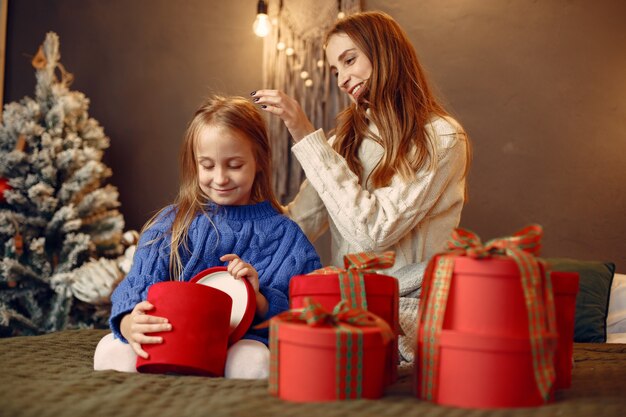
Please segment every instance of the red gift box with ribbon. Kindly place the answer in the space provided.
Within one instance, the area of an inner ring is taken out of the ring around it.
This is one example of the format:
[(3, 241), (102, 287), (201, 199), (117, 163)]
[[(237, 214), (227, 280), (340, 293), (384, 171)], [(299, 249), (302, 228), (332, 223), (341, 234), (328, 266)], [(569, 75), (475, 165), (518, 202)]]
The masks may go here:
[[(445, 405), (475, 408), (521, 407), (541, 405), (551, 400), (557, 373), (555, 369), (555, 355), (557, 351), (557, 321), (551, 276), (547, 266), (537, 257), (543, 229), (537, 225), (532, 225), (507, 238), (495, 239), (483, 245), (477, 236), (463, 229), (455, 230), (446, 252), (433, 257), (425, 273), (418, 322), (418, 340), (416, 358), (417, 397)], [(558, 320), (564, 328), (570, 325), (568, 320)], [(566, 374), (567, 369), (563, 369), (560, 374)]]
[(361, 308), (350, 308), (345, 301), (341, 301), (330, 313), (311, 298), (307, 296), (303, 301), (303, 308), (289, 310), (270, 319), (270, 361), (269, 392), (284, 400), (298, 402), (316, 402), (364, 398), (373, 399), (382, 397), (384, 389), (383, 379), (387, 346), (394, 337), (394, 333), (385, 320)]
[[(291, 279), (289, 292), (291, 308), (303, 308), (305, 297), (311, 297), (325, 308), (330, 310), (342, 300), (345, 300), (350, 307), (368, 310), (385, 320), (397, 334), (401, 334), (398, 315), (399, 290), (397, 278), (379, 274), (375, 270), (391, 268), (395, 261), (395, 252), (389, 251), (381, 254), (367, 253), (347, 254), (344, 258), (345, 269), (332, 266), (323, 268), (304, 275), (295, 276)], [(388, 345), (385, 372), (385, 383), (392, 384), (397, 378), (397, 370), (398, 356), (397, 337)]]

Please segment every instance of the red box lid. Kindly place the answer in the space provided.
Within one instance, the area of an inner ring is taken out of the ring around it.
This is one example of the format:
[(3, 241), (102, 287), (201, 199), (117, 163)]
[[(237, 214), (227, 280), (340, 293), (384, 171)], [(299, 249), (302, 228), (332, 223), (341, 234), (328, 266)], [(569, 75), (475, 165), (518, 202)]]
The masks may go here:
[[(529, 336), (516, 338), (512, 337), (503, 337), (450, 330), (441, 330), (440, 342), (441, 346), (452, 347), (467, 350), (492, 351), (497, 352), (531, 352), (531, 347)], [(548, 339), (557, 339), (557, 334), (543, 336)]]
[[(280, 321), (279, 326), (279, 341), (300, 345), (313, 346), (327, 349), (330, 348), (335, 349), (337, 343), (336, 328), (329, 325), (319, 326), (310, 326), (303, 323), (299, 323)], [(357, 327), (363, 332), (363, 348), (383, 346), (382, 331), (379, 327), (370, 326), (372, 327)]]
[[(305, 295), (306, 296), (340, 294), (340, 288), (337, 274), (311, 274), (307, 275), (298, 275), (293, 277), (290, 282), (290, 297)], [(380, 295), (387, 296), (397, 296), (399, 289), (399, 285), (397, 279), (393, 277), (385, 275), (373, 273), (367, 273), (364, 275), (365, 281), (365, 290), (368, 296), (376, 296)]]
[(467, 275), (496, 276), (507, 276), (513, 278), (519, 277), (519, 268), (513, 259), (504, 257), (492, 258), (476, 259), (464, 256), (455, 257), (454, 264), (454, 273), (459, 273)]

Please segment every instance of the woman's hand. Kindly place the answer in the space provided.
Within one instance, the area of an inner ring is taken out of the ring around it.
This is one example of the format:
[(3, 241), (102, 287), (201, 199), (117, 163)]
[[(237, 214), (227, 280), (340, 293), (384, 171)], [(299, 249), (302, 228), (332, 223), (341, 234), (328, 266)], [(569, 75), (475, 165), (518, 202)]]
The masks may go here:
[(221, 262), (228, 261), (227, 270), (235, 279), (245, 279), (250, 283), (254, 290), (256, 295), (257, 315), (260, 317), (265, 317), (269, 307), (266, 299), (260, 291), (258, 273), (252, 265), (243, 261), (237, 254), (227, 254), (220, 257)]
[(155, 307), (147, 301), (142, 301), (135, 306), (132, 312), (123, 317), (120, 324), (120, 330), (122, 334), (127, 340), (134, 351), (137, 355), (145, 359), (149, 357), (148, 353), (142, 349), (142, 344), (158, 344), (163, 342), (163, 338), (159, 336), (150, 336), (146, 333), (169, 331), (173, 328), (166, 318), (150, 315), (146, 313)]
[(289, 131), (294, 141), (298, 142), (303, 138), (316, 130), (303, 111), (299, 103), (288, 95), (278, 90), (259, 90), (251, 93), (254, 103), (261, 105), (261, 109), (265, 111), (281, 118)]

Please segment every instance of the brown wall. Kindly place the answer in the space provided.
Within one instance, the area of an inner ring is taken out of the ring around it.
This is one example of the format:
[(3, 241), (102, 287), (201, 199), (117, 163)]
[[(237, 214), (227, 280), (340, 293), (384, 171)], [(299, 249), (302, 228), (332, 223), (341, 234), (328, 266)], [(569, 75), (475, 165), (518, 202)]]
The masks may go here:
[[(548, 2), (487, 0), (470, 2), (465, 0), (380, 1), (364, 1), (366, 9), (388, 11), (407, 30), (424, 64), (449, 107), (467, 129), (474, 144), (474, 159), (470, 179), (470, 201), (463, 214), (462, 225), (475, 231), (486, 239), (507, 234), (533, 221), (545, 226), (544, 255), (615, 261), (620, 271), (626, 271), (626, 30), (626, 3), (618, 0), (552, 0)], [(84, 0), (11, 0), (9, 4), (5, 102), (33, 94), (34, 76), (29, 61), (49, 29), (60, 34), (62, 62), (75, 76), (73, 87), (91, 98), (90, 114), (102, 123), (113, 144), (104, 157), (114, 172), (111, 182), (119, 188), (128, 228), (139, 228), (148, 216), (175, 196), (178, 175), (175, 157), (182, 132), (194, 108), (209, 91), (243, 95), (261, 86), (262, 42), (251, 33), (256, 1)]]
[(47, 31), (55, 31), (60, 37), (61, 62), (76, 77), (71, 88), (81, 91), (91, 100), (90, 115), (99, 121), (111, 139), (111, 146), (105, 155), (105, 161), (114, 171), (110, 182), (120, 189), (122, 207), (128, 228), (140, 228), (153, 212), (170, 202), (176, 194), (178, 179), (177, 157), (179, 144), (186, 125), (201, 100), (211, 91), (245, 96), (261, 85), (262, 40), (254, 35), (251, 28), (256, 12), (256, 3), (248, 0), (211, 1), (201, 0), (11, 0), (9, 4), (5, 103), (34, 93), (35, 78), (30, 59), (44, 39)]
[(470, 201), (463, 213), (462, 225), (477, 231), (484, 239), (508, 234), (532, 221), (544, 225), (545, 232), (543, 256), (564, 256), (615, 261), (620, 271), (626, 271), (626, 2), (611, 0), (592, 2), (581, 0), (554, 0), (542, 2), (526, 0), (502, 1), (425, 0), (419, 1), (368, 1), (369, 7), (387, 11), (406, 29), (435, 82), (473, 139), (475, 156), (470, 178)]

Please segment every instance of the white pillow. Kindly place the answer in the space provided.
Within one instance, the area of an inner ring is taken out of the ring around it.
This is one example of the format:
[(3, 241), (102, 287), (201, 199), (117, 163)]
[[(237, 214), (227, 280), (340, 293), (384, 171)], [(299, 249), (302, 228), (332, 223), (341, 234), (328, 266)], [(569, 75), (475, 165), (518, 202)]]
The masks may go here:
[(612, 282), (607, 319), (607, 343), (626, 343), (626, 275), (616, 273)]

